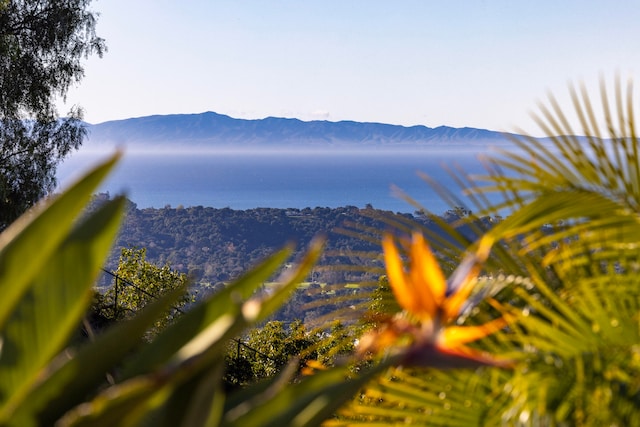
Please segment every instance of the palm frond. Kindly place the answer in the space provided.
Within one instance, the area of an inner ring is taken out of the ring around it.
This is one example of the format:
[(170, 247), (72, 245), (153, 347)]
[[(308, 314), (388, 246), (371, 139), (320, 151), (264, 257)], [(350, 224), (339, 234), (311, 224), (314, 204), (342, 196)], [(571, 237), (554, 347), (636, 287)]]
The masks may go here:
[[(441, 221), (442, 234), (426, 236), (436, 252), (449, 263), (449, 273), (461, 260), (465, 252), (492, 249), (474, 291), (476, 303), (457, 320), (460, 325), (477, 325), (501, 312), (510, 316), (509, 326), (473, 344), (478, 349), (516, 360), (514, 370), (487, 368), (446, 371), (396, 368), (370, 385), (328, 425), (589, 425), (634, 425), (640, 421), (640, 256), (640, 157), (630, 83), (624, 88), (616, 78), (611, 98), (603, 80), (599, 88), (603, 111), (597, 112), (584, 85), (570, 87), (576, 119), (568, 117), (551, 94), (536, 119), (547, 138), (522, 137), (513, 139), (514, 148), (486, 158), (486, 175), (469, 176), (462, 171), (453, 172), (459, 185), (466, 188), (467, 201), (477, 212), (455, 225)], [(464, 200), (425, 177), (426, 181), (452, 206), (465, 206)], [(427, 215), (431, 213), (406, 194), (404, 199)], [(467, 234), (460, 233), (462, 223), (467, 226)], [(481, 222), (486, 216), (496, 221)]]

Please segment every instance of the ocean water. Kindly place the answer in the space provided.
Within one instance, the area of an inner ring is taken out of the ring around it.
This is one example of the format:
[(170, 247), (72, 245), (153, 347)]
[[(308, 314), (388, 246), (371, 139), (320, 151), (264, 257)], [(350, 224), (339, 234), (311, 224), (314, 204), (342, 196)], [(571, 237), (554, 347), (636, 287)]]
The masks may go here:
[[(219, 208), (246, 209), (261, 207), (288, 208), (356, 206), (364, 207), (369, 203), (375, 208), (399, 212), (414, 212), (415, 208), (397, 194), (396, 187), (434, 213), (442, 213), (451, 207), (418, 175), (419, 171), (426, 174), (464, 200), (462, 192), (445, 168), (458, 168), (472, 174), (482, 174), (484, 170), (478, 159), (479, 154), (486, 153), (486, 149), (450, 149), (431, 149), (409, 152), (372, 152), (286, 153), (279, 152), (259, 153), (139, 153), (125, 154), (117, 168), (99, 190), (113, 195), (125, 193), (139, 208), (173, 206), (203, 206)], [(106, 155), (93, 153), (76, 153), (57, 168), (59, 184), (64, 187)]]

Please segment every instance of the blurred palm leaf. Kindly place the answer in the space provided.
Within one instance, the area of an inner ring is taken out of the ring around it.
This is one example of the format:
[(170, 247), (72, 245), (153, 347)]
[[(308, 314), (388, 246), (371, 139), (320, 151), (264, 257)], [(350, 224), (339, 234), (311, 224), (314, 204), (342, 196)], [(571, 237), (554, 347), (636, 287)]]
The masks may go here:
[(14, 413), (29, 400), (51, 361), (65, 346), (70, 336), (74, 333), (92, 298), (92, 284), (118, 230), (124, 199), (118, 198), (76, 223), (76, 218), (102, 179), (113, 166), (118, 156), (114, 156), (78, 182), (75, 186), (55, 199), (37, 208), (7, 229), (0, 237), (0, 263), (3, 267), (0, 276), (0, 287), (3, 297), (0, 307), (0, 424), (15, 420)]
[[(478, 284), (478, 295), (485, 299), (459, 319), (463, 324), (479, 324), (492, 309), (507, 312), (513, 320), (509, 327), (477, 343), (477, 347), (519, 361), (514, 370), (483, 369), (447, 371), (396, 369), (364, 389), (361, 395), (342, 411), (339, 418), (326, 425), (529, 425), (635, 425), (640, 423), (640, 274), (640, 159), (630, 83), (624, 90), (618, 78), (613, 85), (613, 98), (601, 82), (602, 113), (596, 113), (584, 86), (570, 88), (579, 130), (572, 129), (571, 122), (552, 95), (536, 120), (548, 137), (512, 139), (515, 148), (486, 158), (486, 175), (469, 177), (462, 171), (454, 172), (476, 213), (460, 220), (475, 229), (476, 241), (461, 235), (456, 227), (442, 223), (447, 238), (436, 237), (429, 242), (441, 255), (458, 264), (465, 251), (493, 249)], [(454, 206), (465, 206), (450, 190), (439, 188), (440, 194)], [(489, 230), (482, 218), (498, 218)], [(419, 210), (428, 211), (406, 196)]]

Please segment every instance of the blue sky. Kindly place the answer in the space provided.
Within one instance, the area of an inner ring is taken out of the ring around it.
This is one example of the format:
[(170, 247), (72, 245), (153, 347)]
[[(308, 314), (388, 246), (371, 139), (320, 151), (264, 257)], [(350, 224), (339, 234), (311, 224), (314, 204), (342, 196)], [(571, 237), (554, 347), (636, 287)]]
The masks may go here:
[(616, 72), (626, 78), (640, 73), (640, 1), (540, 0), (536, 1), (494, 0), (461, 1), (291, 0), (276, 1), (258, 0), (96, 0), (91, 7), (100, 14), (97, 30), (106, 39), (109, 50), (104, 57), (87, 60), (83, 82), (69, 91), (66, 104), (59, 107), (62, 114), (74, 103), (85, 108), (85, 119), (91, 123), (156, 114), (216, 112), (240, 118), (292, 117), (308, 119), (372, 121), (405, 125), (472, 127), (509, 131), (519, 128), (536, 133), (529, 114), (550, 90), (568, 108), (567, 83), (582, 81), (596, 93), (600, 74), (611, 82)]

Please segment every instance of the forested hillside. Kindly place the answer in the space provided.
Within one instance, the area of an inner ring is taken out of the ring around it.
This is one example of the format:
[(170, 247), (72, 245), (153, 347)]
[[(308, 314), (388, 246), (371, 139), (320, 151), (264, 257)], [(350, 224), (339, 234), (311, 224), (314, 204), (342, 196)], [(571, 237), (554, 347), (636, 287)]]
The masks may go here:
[[(107, 267), (115, 267), (121, 247), (145, 247), (149, 261), (156, 264), (170, 263), (171, 267), (189, 274), (196, 285), (207, 287), (231, 280), (271, 253), (289, 243), (294, 243), (299, 250), (303, 250), (315, 235), (324, 234), (327, 239), (327, 249), (321, 264), (362, 265), (376, 265), (376, 259), (361, 256), (363, 252), (377, 252), (381, 249), (376, 239), (364, 239), (368, 229), (383, 230), (390, 228), (390, 222), (417, 224), (437, 231), (436, 222), (421, 215), (398, 214), (369, 207), (362, 209), (356, 207), (288, 209), (262, 208), (243, 210), (221, 209), (201, 206), (184, 208), (174, 207), (138, 209), (134, 203), (129, 203), (126, 218)], [(313, 281), (331, 284), (376, 279), (375, 275), (350, 271), (318, 268), (314, 273)], [(445, 212), (442, 219), (452, 224), (465, 211), (458, 209)], [(96, 204), (109, 198), (109, 194), (101, 194), (96, 197)]]

